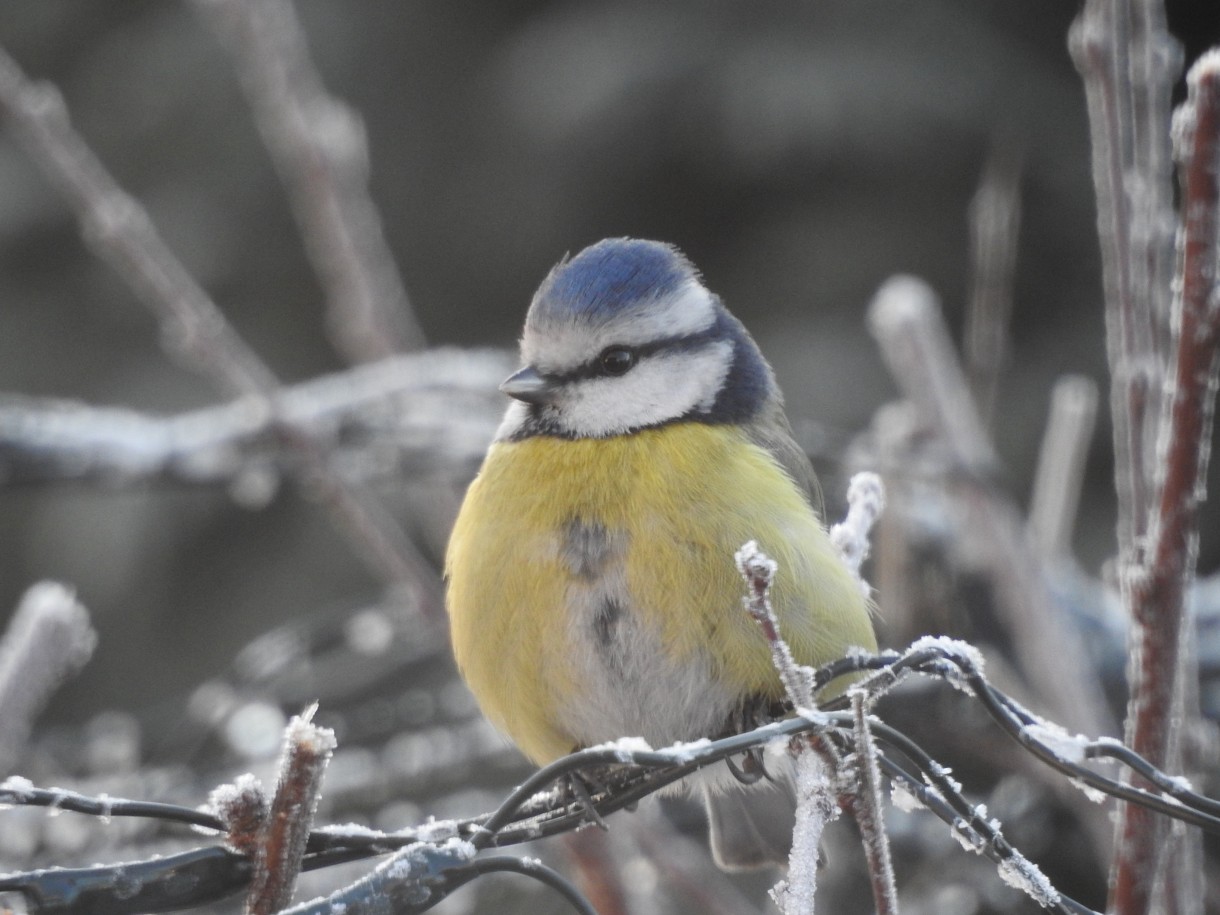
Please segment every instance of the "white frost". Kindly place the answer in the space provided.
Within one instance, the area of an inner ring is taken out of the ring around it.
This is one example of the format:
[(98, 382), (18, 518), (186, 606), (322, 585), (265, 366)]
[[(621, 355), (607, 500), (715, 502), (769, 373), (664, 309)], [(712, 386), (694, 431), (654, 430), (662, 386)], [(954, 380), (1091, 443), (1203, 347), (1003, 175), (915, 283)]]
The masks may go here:
[(1045, 721), (1037, 721), (1022, 727), (1022, 734), (1029, 737), (1048, 748), (1056, 757), (1068, 763), (1079, 764), (1085, 761), (1087, 747), (1092, 743), (1091, 739), (1083, 735), (1072, 735), (1056, 723)]
[(1045, 875), (1036, 865), (1015, 851), (997, 866), (999, 873), (1004, 882), (1024, 892), (1043, 908), (1049, 908), (1058, 904), (1061, 896)]

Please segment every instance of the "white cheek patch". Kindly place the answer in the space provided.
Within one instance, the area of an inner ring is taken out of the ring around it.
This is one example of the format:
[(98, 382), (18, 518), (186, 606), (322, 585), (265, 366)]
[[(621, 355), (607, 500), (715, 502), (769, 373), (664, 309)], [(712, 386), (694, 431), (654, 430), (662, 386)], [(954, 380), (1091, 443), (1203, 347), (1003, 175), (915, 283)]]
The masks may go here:
[(507, 440), (522, 429), (529, 416), (529, 407), (524, 402), (513, 400), (508, 407), (504, 417), (494, 437), (495, 441)]
[(712, 327), (717, 317), (714, 301), (708, 290), (695, 280), (691, 280), (666, 299), (644, 301), (634, 308), (626, 309), (612, 321), (604, 326), (591, 328), (586, 322), (531, 327), (528, 322), (522, 342), (523, 361), (546, 373), (562, 374), (586, 364), (608, 347), (614, 345), (639, 346), (661, 339), (698, 334)]
[(653, 425), (682, 416), (692, 411), (706, 411), (713, 405), (730, 367), (733, 346), (725, 340), (690, 352), (664, 353), (645, 358), (624, 376), (594, 378), (576, 382), (560, 405), (561, 420), (564, 430), (577, 436), (600, 437), (621, 434), (636, 428)]

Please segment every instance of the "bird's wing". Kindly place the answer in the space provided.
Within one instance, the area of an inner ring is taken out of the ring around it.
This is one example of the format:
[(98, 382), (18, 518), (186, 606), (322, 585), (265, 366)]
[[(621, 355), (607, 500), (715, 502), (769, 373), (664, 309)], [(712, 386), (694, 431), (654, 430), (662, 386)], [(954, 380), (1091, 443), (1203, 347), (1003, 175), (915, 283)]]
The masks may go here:
[(769, 406), (763, 416), (746, 427), (751, 441), (768, 452), (785, 472), (791, 477), (803, 493), (819, 518), (824, 521), (824, 501), (818, 480), (806, 452), (796, 441), (782, 405), (778, 403)]

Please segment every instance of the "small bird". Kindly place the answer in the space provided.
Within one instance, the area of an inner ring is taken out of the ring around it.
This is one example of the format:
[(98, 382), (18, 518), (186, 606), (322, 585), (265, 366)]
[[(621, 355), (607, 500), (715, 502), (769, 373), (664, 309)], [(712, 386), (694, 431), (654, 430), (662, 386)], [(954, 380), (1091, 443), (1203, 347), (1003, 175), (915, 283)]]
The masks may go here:
[[(655, 241), (616, 237), (595, 244), (554, 266), (531, 301), (521, 342), (522, 368), (500, 385), (513, 400), (459, 512), (446, 555), (447, 603), (457, 666), (488, 719), (537, 764), (619, 737), (639, 736), (655, 747), (739, 731), (752, 713), (785, 697), (765, 639), (743, 607), (744, 588), (733, 554), (750, 539), (779, 564), (771, 599), (783, 634), (800, 664), (823, 665), (856, 647), (876, 650), (868, 601), (836, 552), (817, 513), (817, 480), (788, 423), (773, 372), (744, 326), (705, 288), (696, 269), (675, 247)], [(715, 859), (728, 870), (786, 862), (791, 840), (792, 795), (767, 781), (747, 789), (727, 777), (704, 781)], [(788, 818), (775, 816), (777, 797)]]

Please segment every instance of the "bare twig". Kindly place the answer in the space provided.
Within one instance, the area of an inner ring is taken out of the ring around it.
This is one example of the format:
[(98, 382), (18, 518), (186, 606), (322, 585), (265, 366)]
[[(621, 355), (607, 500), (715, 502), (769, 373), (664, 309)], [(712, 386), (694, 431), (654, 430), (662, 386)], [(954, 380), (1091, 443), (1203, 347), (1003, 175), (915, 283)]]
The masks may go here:
[(0, 109), (17, 128), (53, 184), (61, 190), (82, 223), (85, 236), (98, 255), (114, 266), (160, 319), (167, 348), (235, 394), (254, 396), (274, 420), (285, 443), (301, 455), (300, 480), (317, 496), (375, 574), (410, 594), (424, 610), (439, 616), (439, 586), (429, 563), (380, 505), (343, 480), (309, 436), (282, 421), (277, 379), (227, 321), (221, 311), (166, 246), (140, 205), (117, 184), (71, 126), (61, 94), (52, 85), (30, 83), (13, 59), (0, 49)]
[(872, 736), (868, 713), (868, 694), (862, 690), (854, 690), (851, 694), (854, 721), (856, 784), (852, 797), (851, 813), (860, 830), (873, 892), (876, 915), (898, 915), (897, 893), (889, 843), (885, 830), (881, 775), (878, 766), (877, 750)]
[(1023, 150), (1007, 137), (997, 137), (970, 207), (971, 268), (972, 275), (963, 346), (964, 359), (978, 411), (986, 420), (991, 418), (1000, 373), (1008, 355), (1008, 328), (1012, 307), (1013, 285), (1021, 214), (1020, 181)]
[(323, 776), (335, 746), (334, 732), (311, 723), (316, 705), (291, 720), (286, 730), (276, 789), (263, 827), (259, 832), (252, 879), (246, 898), (246, 915), (272, 915), (287, 906), (291, 901), (321, 790)]
[(0, 109), (7, 123), (16, 128), (48, 178), (69, 203), (81, 223), (83, 237), (97, 255), (111, 265), (161, 321), (164, 347), (232, 394), (268, 394), (277, 385), (270, 371), (234, 330), (211, 299), (173, 255), (137, 201), (121, 189), (71, 125), (62, 94), (52, 84), (29, 82), (13, 59), (0, 48)]
[(31, 586), (22, 597), (0, 645), (0, 772), (7, 772), (23, 751), (34, 719), (45, 703), (66, 678), (76, 673), (88, 660), (96, 644), (96, 637), (86, 609), (77, 600), (73, 591), (60, 583), (44, 581)]
[[(1184, 223), (1180, 255), (1180, 277), (1174, 302), (1176, 352), (1162, 420), (1164, 431), (1155, 513), (1150, 519), (1145, 563), (1125, 570), (1124, 591), (1128, 597), (1134, 628), (1133, 679), (1127, 738), (1131, 747), (1159, 768), (1180, 765), (1182, 679), (1196, 672), (1181, 670), (1180, 651), (1187, 610), (1185, 596), (1195, 573), (1199, 509), (1204, 493), (1216, 387), (1220, 371), (1220, 294), (1217, 290), (1220, 249), (1220, 51), (1201, 56), (1188, 76), (1188, 101), (1174, 122), (1181, 168)], [(1135, 915), (1148, 911), (1153, 884), (1165, 851), (1164, 826), (1138, 807), (1127, 805), (1120, 830), (1111, 903), (1118, 915)]]
[(238, 0), (195, 0), (195, 8), (208, 21), (232, 56), (260, 132), (285, 187), (310, 258), (326, 292), (331, 336), (340, 352), (352, 362), (378, 360), (401, 350), (423, 347), (424, 338), (382, 232), (380, 217), (368, 194), (368, 142), (357, 112), (327, 93), (309, 55), (306, 36), (289, 0), (262, 0), (256, 4)]
[(1059, 562), (1072, 555), (1072, 532), (1076, 519), (1087, 456), (1095, 425), (1097, 402), (1097, 387), (1092, 380), (1082, 376), (1065, 376), (1057, 381), (1052, 393), (1049, 416), (1043, 438), (1035, 475), (1027, 526), (1032, 544), (1044, 562)]

